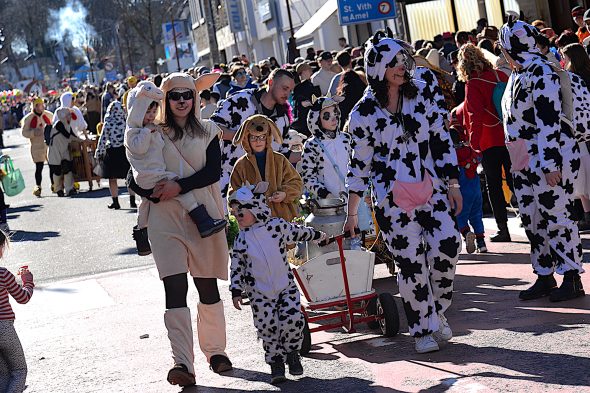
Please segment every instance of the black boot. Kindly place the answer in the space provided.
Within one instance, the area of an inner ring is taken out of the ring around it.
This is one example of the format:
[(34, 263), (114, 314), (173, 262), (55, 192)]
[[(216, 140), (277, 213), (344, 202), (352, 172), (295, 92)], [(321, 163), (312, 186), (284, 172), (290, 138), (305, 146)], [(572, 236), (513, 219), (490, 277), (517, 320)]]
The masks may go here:
[(287, 364), (289, 368), (289, 373), (292, 375), (302, 375), (303, 373), (303, 368), (300, 360), (300, 356), (298, 351), (293, 351), (287, 355)]
[(137, 209), (136, 199), (134, 195), (131, 195), (130, 198), (130, 207), (135, 209), (136, 207)]
[(511, 242), (511, 238), (510, 233), (509, 233), (507, 224), (502, 224), (504, 225), (499, 225), (499, 231), (495, 234), (490, 236), (490, 241), (493, 242)]
[(196, 225), (202, 238), (205, 238), (214, 234), (224, 229), (227, 223), (228, 222), (224, 219), (215, 220), (210, 217), (204, 205), (199, 205), (198, 207), (189, 212), (190, 217)]
[(271, 384), (277, 384), (286, 381), (287, 379), (285, 376), (285, 364), (280, 360), (270, 363), (271, 371)]
[(133, 238), (135, 241), (139, 256), (146, 256), (152, 253), (150, 245), (148, 238), (148, 231), (146, 227), (140, 230), (134, 225), (133, 232)]
[(108, 205), (109, 210), (110, 209), (119, 210), (121, 208), (118, 199), (118, 197), (112, 197), (113, 203), (110, 205)]
[(562, 284), (559, 288), (556, 288), (551, 292), (549, 297), (550, 301), (555, 302), (563, 301), (573, 299), (579, 297), (586, 295), (585, 294), (579, 273), (576, 271), (569, 271), (565, 272)]
[(550, 295), (551, 291), (557, 287), (556, 281), (552, 274), (544, 276), (539, 274), (535, 283), (531, 287), (526, 290), (520, 292), (519, 297), (522, 300), (531, 300), (539, 298)]

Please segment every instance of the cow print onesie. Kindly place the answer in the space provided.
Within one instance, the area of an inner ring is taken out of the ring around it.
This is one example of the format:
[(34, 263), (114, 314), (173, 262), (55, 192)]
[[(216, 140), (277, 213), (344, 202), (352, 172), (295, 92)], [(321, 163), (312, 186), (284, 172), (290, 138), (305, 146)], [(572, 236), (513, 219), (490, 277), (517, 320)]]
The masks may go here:
[[(351, 139), (350, 134), (341, 132), (337, 129), (333, 136), (329, 132), (322, 130), (320, 116), (321, 110), (333, 105), (338, 105), (335, 100), (325, 97), (320, 97), (313, 105), (308, 114), (308, 127), (313, 136), (305, 142), (302, 156), (301, 175), (306, 189), (316, 198), (339, 197), (341, 192), (347, 191), (341, 179), (347, 172), (347, 166), (351, 153), (350, 143)], [(328, 157), (328, 153), (339, 169), (337, 171)]]
[[(423, 70), (422, 77), (431, 83), (412, 79), (411, 82), (419, 89), (415, 98), (404, 97), (401, 107), (401, 114), (393, 114), (379, 104), (372, 88), (367, 89), (363, 97), (353, 109), (349, 121), (349, 130), (352, 135), (352, 153), (347, 180), (349, 191), (362, 195), (371, 181), (377, 221), (399, 268), (398, 284), (408, 322), (410, 334), (416, 338), (438, 332), (440, 320), (439, 315), (444, 314), (451, 304), (455, 267), (461, 247), (461, 241), (448, 198), (445, 180), (459, 178), (457, 160), (438, 100), (443, 96), (430, 71)], [(400, 53), (410, 57), (400, 42), (392, 38), (382, 38), (379, 42), (368, 48), (365, 57), (368, 77), (384, 83), (386, 67), (395, 67)], [(393, 202), (392, 190), (396, 181), (415, 183), (421, 182), (427, 173), (433, 181), (433, 194), (429, 202), (408, 212)]]
[(250, 301), (255, 326), (258, 332), (258, 337), (262, 339), (266, 363), (280, 362), (284, 363), (288, 353), (300, 350), (303, 338), (304, 318), (300, 308), (300, 296), (287, 260), (287, 244), (302, 241), (319, 240), (323, 233), (310, 228), (292, 224), (280, 218), (271, 217), (271, 211), (264, 199), (264, 190), (252, 190), (252, 186), (244, 186), (237, 190), (228, 198), (230, 207), (237, 205), (238, 209), (246, 209), (253, 213), (257, 220), (253, 226), (241, 229), (235, 241), (231, 255), (231, 285), (232, 297), (239, 296), (244, 290)]
[[(502, 27), (500, 38), (503, 46), (523, 69), (511, 74), (503, 99), (503, 118), (506, 136), (511, 143), (524, 140), (528, 156), (528, 164), (521, 170), (513, 170), (514, 187), (523, 224), (531, 245), (531, 260), (535, 274), (546, 276), (554, 273), (563, 274), (568, 271), (584, 272), (581, 261), (582, 247), (576, 223), (571, 218), (574, 211), (574, 183), (580, 168), (580, 149), (576, 140), (583, 141), (587, 139), (589, 126), (587, 115), (590, 104), (587, 96), (578, 93), (587, 92), (584, 82), (576, 75), (569, 73), (574, 99), (573, 130), (562, 121), (562, 97), (559, 76), (535, 45), (536, 29), (524, 22), (512, 20)], [(548, 185), (544, 175), (559, 170), (562, 176), (561, 180), (554, 188)]]
[[(285, 107), (281, 105), (276, 105), (271, 114), (265, 113), (262, 106), (260, 99), (266, 89), (247, 89), (236, 93), (219, 103), (217, 109), (210, 119), (216, 123), (232, 131), (237, 131), (242, 124), (249, 117), (255, 114), (267, 115), (275, 122), (282, 134), (283, 143), (280, 147), (273, 142), (273, 150), (285, 154), (289, 153), (288, 134), (290, 123), (289, 117)], [(229, 186), (231, 173), (236, 162), (240, 158), (246, 154), (241, 145), (236, 146), (232, 144), (232, 140), (222, 140), (222, 175), (220, 181), (222, 196), (226, 199)]]

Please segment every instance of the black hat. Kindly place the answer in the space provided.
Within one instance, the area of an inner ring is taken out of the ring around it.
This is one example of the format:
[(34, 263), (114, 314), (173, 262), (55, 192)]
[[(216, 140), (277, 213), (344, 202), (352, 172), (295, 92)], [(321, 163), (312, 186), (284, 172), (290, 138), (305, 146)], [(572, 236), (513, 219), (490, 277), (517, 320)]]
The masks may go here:
[(327, 51), (323, 51), (319, 56), (319, 60), (333, 60), (333, 56), (331, 52)]

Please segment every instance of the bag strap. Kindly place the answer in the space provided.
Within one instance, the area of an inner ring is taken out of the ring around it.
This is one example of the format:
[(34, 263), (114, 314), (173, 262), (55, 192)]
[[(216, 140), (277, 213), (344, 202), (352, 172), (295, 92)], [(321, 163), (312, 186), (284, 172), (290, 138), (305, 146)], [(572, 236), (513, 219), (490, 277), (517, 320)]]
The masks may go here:
[(337, 165), (334, 159), (329, 153), (326, 149), (324, 145), (319, 138), (316, 138), (317, 143), (324, 152), (328, 159), (331, 163), (335, 171), (338, 175), (341, 181), (345, 184), (345, 178), (344, 176)]
[(194, 172), (198, 172), (197, 171), (188, 161), (183, 155), (180, 150), (174, 143), (170, 137), (166, 134), (167, 139), (168, 139), (177, 152), (179, 157), (183, 159), (182, 160), (192, 168)]

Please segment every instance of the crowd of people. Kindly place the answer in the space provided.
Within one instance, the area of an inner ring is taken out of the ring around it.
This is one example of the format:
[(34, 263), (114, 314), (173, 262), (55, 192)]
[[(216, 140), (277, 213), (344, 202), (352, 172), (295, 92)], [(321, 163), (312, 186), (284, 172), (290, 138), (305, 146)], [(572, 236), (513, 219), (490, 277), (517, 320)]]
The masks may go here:
[[(380, 232), (399, 269), (397, 283), (417, 353), (434, 352), (454, 335), (445, 314), (451, 304), (456, 264), (463, 244), (467, 252), (487, 253), (483, 216), (484, 200), (488, 199), (499, 231), (487, 238), (492, 242), (510, 242), (507, 203), (515, 206), (531, 246), (531, 261), (537, 281), (518, 295), (522, 301), (544, 297), (556, 302), (583, 296), (580, 230), (590, 229), (590, 59), (588, 55), (590, 12), (576, 7), (571, 14), (579, 30), (556, 33), (543, 21), (526, 22), (510, 12), (499, 30), (482, 19), (475, 30), (441, 34), (430, 41), (419, 40), (412, 45), (395, 38), (390, 30), (378, 31), (363, 47), (350, 48), (342, 38), (339, 52), (309, 50), (307, 56), (281, 66), (274, 58), (251, 64), (245, 55), (234, 58), (228, 66), (198, 67), (167, 75), (155, 75), (143, 80), (131, 76), (122, 84), (107, 83), (102, 94), (93, 86), (62, 94), (60, 106), (52, 115), (41, 98), (33, 99), (31, 114), (23, 114), (22, 133), (31, 140), (31, 155), (37, 169), (35, 195), (40, 196), (43, 162), (48, 161), (55, 191), (59, 196), (74, 195), (71, 161), (67, 145), (73, 139), (100, 134), (95, 156), (111, 189), (111, 209), (119, 209), (117, 179), (126, 179), (133, 207), (136, 194), (141, 197), (138, 220), (133, 232), (139, 255), (153, 255), (164, 289), (166, 304), (164, 319), (175, 363), (166, 376), (170, 383), (183, 386), (195, 384), (192, 316), (187, 300), (188, 272), (199, 293), (196, 322), (200, 347), (214, 372), (221, 373), (233, 368), (226, 353), (225, 316), (216, 279), (229, 280), (233, 304), (239, 310), (247, 296), (274, 384), (285, 380), (285, 363), (293, 376), (304, 373), (300, 358), (303, 324), (298, 291), (285, 254), (298, 241), (322, 241), (327, 234), (293, 223), (301, 213), (297, 202), (303, 194), (313, 199), (342, 198), (347, 202), (347, 215), (343, 230), (355, 237), (367, 212), (373, 212)], [(230, 252), (224, 231), (229, 213), (235, 216), (241, 229)], [(32, 276), (25, 271), (26, 295), (32, 294)], [(507, 201), (504, 188), (508, 187), (515, 197)], [(553, 273), (564, 276), (559, 287)]]

